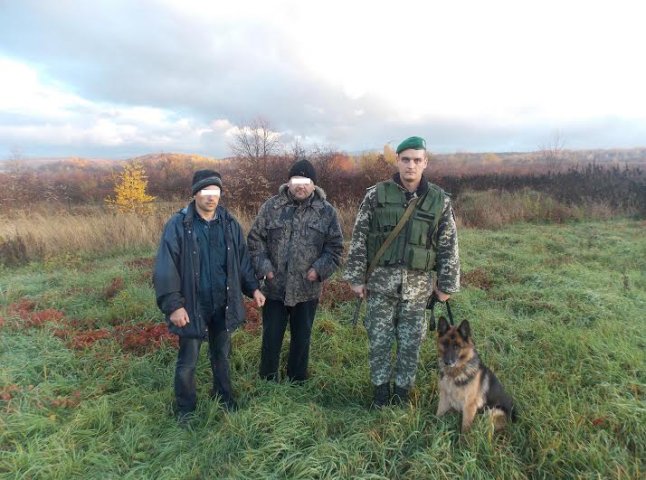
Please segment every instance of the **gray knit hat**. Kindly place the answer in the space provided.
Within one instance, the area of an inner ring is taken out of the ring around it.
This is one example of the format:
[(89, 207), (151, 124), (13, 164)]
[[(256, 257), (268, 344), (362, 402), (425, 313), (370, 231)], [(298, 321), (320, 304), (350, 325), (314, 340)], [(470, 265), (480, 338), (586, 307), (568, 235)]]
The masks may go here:
[(194, 196), (198, 191), (207, 186), (216, 185), (222, 189), (222, 184), (221, 175), (217, 172), (213, 170), (204, 169), (206, 170), (199, 170), (195, 172), (193, 177), (191, 191)]

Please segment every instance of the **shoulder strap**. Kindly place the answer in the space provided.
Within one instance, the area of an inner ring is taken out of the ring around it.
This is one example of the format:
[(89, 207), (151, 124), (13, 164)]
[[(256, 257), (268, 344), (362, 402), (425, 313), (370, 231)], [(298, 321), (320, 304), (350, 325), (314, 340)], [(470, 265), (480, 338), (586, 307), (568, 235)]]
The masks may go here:
[(381, 257), (403, 228), (411, 216), (414, 209), (418, 202), (420, 197), (416, 197), (411, 200), (405, 212), (395, 227), (378, 250), (368, 268), (366, 275), (366, 281), (367, 281)]

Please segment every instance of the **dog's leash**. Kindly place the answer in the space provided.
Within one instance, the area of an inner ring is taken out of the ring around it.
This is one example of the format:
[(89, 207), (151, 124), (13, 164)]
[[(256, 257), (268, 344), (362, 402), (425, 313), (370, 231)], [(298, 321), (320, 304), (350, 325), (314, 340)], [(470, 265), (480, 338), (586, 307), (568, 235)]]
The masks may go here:
[(454, 321), (449, 301), (441, 302), (439, 301), (434, 292), (433, 293), (427, 302), (426, 309), (430, 311), (429, 330), (433, 332), (436, 328), (436, 324), (434, 310), (436, 303), (444, 303), (446, 307), (447, 312), (449, 319), (450, 325), (454, 326)]

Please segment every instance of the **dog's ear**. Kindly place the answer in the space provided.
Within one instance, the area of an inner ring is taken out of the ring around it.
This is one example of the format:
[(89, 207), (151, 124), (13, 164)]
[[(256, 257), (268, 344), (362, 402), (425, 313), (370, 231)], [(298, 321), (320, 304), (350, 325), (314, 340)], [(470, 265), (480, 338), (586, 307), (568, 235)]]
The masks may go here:
[(449, 328), (449, 324), (444, 316), (440, 316), (438, 322), (438, 336), (442, 336), (447, 332)]
[(471, 335), (469, 322), (467, 320), (463, 320), (458, 327), (458, 331), (462, 338), (466, 341), (469, 339), (470, 335)]

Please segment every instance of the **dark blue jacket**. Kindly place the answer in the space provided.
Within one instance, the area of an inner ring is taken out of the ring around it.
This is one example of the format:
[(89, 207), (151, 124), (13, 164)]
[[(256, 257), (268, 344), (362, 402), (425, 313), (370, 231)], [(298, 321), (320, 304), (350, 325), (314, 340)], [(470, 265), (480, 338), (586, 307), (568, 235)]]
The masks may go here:
[[(192, 201), (188, 206), (177, 213), (166, 223), (157, 253), (153, 278), (156, 295), (157, 304), (166, 317), (170, 331), (180, 336), (192, 338), (207, 338), (206, 320), (201, 316), (197, 296), (200, 272), (199, 250), (193, 223), (196, 205)], [(242, 294), (252, 297), (254, 292), (259, 286), (254, 273), (241, 227), (235, 218), (224, 207), (218, 206), (218, 213), (224, 221), (225, 242), (227, 249), (227, 302), (225, 320), (227, 330), (232, 331), (244, 322), (245, 314)], [(182, 306), (187, 310), (190, 321), (185, 327), (177, 327), (170, 322), (169, 315)]]

